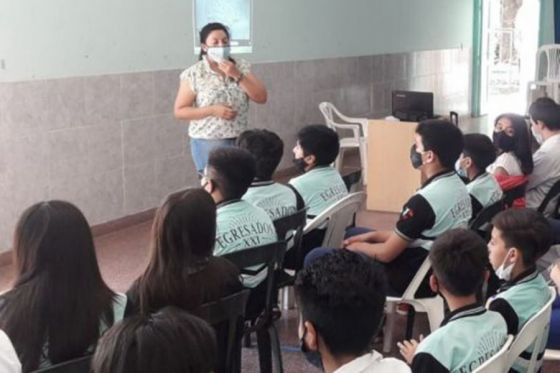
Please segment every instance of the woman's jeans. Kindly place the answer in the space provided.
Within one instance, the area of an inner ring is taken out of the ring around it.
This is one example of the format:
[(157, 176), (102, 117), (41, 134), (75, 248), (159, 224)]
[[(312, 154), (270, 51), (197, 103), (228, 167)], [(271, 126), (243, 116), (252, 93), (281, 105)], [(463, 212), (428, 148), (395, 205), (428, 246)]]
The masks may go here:
[(235, 145), (235, 138), (221, 139), (209, 139), (191, 138), (190, 142), (191, 148), (191, 152), (192, 156), (197, 172), (203, 172), (203, 171), (207, 164), (209, 154), (213, 149), (221, 147), (227, 147)]

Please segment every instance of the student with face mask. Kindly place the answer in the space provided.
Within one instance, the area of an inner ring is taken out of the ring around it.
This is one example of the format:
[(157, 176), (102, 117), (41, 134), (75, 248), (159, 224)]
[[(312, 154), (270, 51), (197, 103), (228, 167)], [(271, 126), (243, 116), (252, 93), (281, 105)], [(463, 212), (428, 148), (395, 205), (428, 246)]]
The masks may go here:
[(382, 269), (372, 262), (361, 256), (346, 250), (336, 250), (328, 255), (318, 258), (298, 274), (294, 287), (300, 311), (299, 335), (302, 351), (309, 362), (327, 373), (366, 373), (370, 372), (405, 373), (411, 371), (405, 363), (393, 358), (385, 358), (375, 350), (371, 350), (371, 343), (382, 325), (386, 295)]
[(496, 150), (492, 142), (486, 135), (478, 134), (468, 134), (463, 136), (464, 142), (464, 149), (456, 165), (457, 174), (467, 180), (467, 189), (470, 195), (472, 204), (472, 215), (473, 219), (478, 215), (481, 210), (493, 204), (501, 199), (503, 195), (501, 188), (494, 176), (486, 172), (486, 168), (496, 160)]
[[(550, 294), (547, 283), (537, 269), (536, 262), (550, 247), (551, 241), (551, 228), (546, 219), (536, 211), (529, 209), (508, 209), (498, 214), (492, 221), (493, 228), (490, 241), (488, 246), (490, 262), (497, 276), (504, 281), (497, 294), (488, 301), (487, 307), (502, 314), (508, 326), (508, 334), (517, 334), (529, 319), (537, 313), (549, 300)], [(523, 355), (521, 355), (512, 369), (517, 372), (524, 372), (523, 366), (527, 366), (528, 361), (523, 362)], [(539, 346), (540, 352), (544, 351), (544, 346)]]
[(477, 291), (488, 276), (488, 252), (485, 242), (474, 232), (464, 229), (454, 229), (443, 234), (435, 241), (429, 255), (433, 271), (430, 277), (430, 286), (445, 299), (450, 311), (442, 322), (441, 327), (419, 342), (415, 340), (406, 341), (397, 344), (401, 354), (411, 366), (413, 373), (432, 373), (471, 372), (499, 351), (507, 339), (507, 328), (506, 323), (499, 313), (486, 310), (477, 298)]
[[(560, 178), (560, 107), (551, 98), (538, 98), (530, 107), (529, 112), (531, 120), (531, 129), (536, 140), (541, 144), (539, 149), (533, 154), (534, 166), (533, 172), (529, 177), (529, 181), (526, 194), (527, 207), (537, 210), (551, 188)], [(555, 212), (553, 211), (554, 203), (549, 203), (547, 210), (543, 212), (546, 216), (552, 217)]]
[(233, 146), (238, 135), (248, 127), (248, 113), (249, 101), (264, 104), (267, 99), (267, 92), (264, 84), (251, 73), (249, 63), (241, 59), (237, 61), (230, 57), (230, 34), (227, 27), (219, 23), (209, 23), (200, 30), (201, 51), (198, 62), (181, 73), (181, 82), (177, 95), (174, 107), (174, 114), (177, 119), (189, 121), (189, 132), (192, 157), (197, 171), (202, 172), (207, 162), (209, 152), (215, 147), (228, 146)]

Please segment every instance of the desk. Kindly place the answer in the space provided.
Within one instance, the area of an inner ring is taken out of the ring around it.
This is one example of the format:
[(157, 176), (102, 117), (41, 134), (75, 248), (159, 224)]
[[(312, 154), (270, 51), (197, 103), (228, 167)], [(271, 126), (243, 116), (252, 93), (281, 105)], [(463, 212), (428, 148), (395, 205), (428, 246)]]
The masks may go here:
[(414, 136), (417, 123), (413, 122), (400, 122), (380, 120), (370, 120), (368, 126), (368, 150), (367, 205), (368, 210), (400, 213), (403, 205), (421, 185), (421, 172), (412, 168), (410, 161), (410, 149), (414, 141)]

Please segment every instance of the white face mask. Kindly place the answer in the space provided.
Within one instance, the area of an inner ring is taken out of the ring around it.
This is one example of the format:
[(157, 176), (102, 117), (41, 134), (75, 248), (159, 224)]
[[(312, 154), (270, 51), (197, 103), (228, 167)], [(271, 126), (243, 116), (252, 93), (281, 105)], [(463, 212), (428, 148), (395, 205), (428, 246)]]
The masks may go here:
[(211, 60), (215, 62), (220, 63), (230, 58), (230, 49), (229, 45), (224, 47), (208, 47), (207, 51), (207, 55)]
[(496, 276), (501, 279), (505, 281), (507, 281), (511, 280), (511, 274), (515, 263), (511, 263), (508, 267), (506, 267), (508, 259), (509, 259), (510, 255), (512, 249), (510, 249), (506, 255), (504, 259), (504, 261), (495, 271)]
[(544, 139), (543, 140), (542, 134), (538, 133), (534, 124), (532, 125), (531, 126), (531, 131), (536, 141), (540, 144), (542, 144)]

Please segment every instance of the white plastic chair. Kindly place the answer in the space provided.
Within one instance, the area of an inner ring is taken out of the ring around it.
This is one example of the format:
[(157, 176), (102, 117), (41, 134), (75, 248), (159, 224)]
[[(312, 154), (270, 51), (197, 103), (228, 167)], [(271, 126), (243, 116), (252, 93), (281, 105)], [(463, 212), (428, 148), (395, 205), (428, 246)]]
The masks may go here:
[(386, 314), (387, 314), (384, 331), (383, 353), (389, 353), (393, 344), (393, 338), (395, 322), (395, 313), (396, 305), (400, 303), (405, 303), (411, 305), (418, 312), (426, 312), (427, 314), (431, 331), (437, 330), (444, 318), (444, 300), (438, 295), (434, 297), (424, 298), (415, 298), (415, 294), (431, 267), (430, 258), (426, 258), (420, 267), (401, 297), (394, 297), (388, 296), (386, 300)]
[(560, 350), (548, 349), (546, 349), (544, 355), (544, 360), (555, 361), (560, 361)]
[(556, 289), (550, 286), (550, 299), (539, 312), (526, 322), (515, 338), (508, 352), (506, 370), (510, 369), (521, 354), (531, 346), (533, 346), (533, 349), (527, 370), (527, 373), (533, 373), (537, 371), (538, 367), (537, 357), (543, 344), (547, 342), (545, 340), (548, 336), (548, 330), (550, 323), (551, 312), (552, 304), (556, 297)]
[(326, 227), (325, 235), (321, 246), (331, 248), (338, 248), (342, 247), (346, 229), (351, 223), (354, 216), (362, 204), (365, 197), (365, 192), (357, 192), (348, 195), (335, 203), (313, 219), (307, 223), (304, 229), (304, 235), (314, 229)]
[(560, 44), (551, 44), (549, 45), (544, 45), (539, 48), (537, 54), (537, 60), (535, 76), (535, 82), (528, 82), (528, 95), (529, 103), (533, 101), (533, 96), (534, 86), (538, 92), (543, 88), (545, 89), (546, 95), (558, 102), (560, 99)]
[(506, 342), (498, 352), (476, 369), (471, 372), (474, 373), (493, 373), (506, 372), (506, 366), (508, 354), (508, 349), (511, 345), (514, 339), (514, 335), (508, 335)]
[[(335, 162), (335, 166), (340, 173), (342, 166), (342, 162), (344, 150), (352, 148), (359, 148), (361, 166), (363, 178), (363, 184), (365, 185), (367, 181), (367, 137), (368, 119), (364, 118), (359, 118), (349, 117), (341, 114), (333, 104), (329, 102), (322, 102), (319, 104), (319, 108), (325, 119), (326, 125), (334, 130), (343, 130), (352, 131), (352, 137), (340, 137), (340, 152)], [(340, 123), (335, 120), (335, 115), (344, 122), (345, 123)]]

